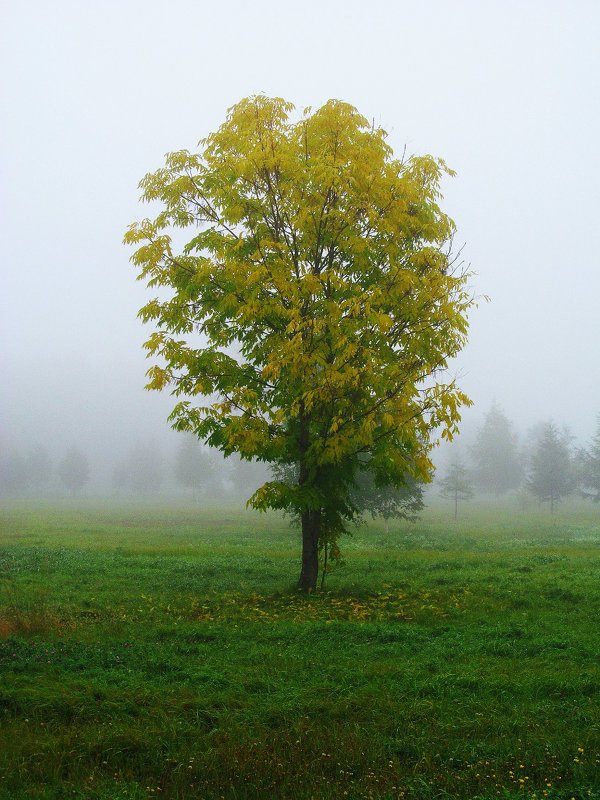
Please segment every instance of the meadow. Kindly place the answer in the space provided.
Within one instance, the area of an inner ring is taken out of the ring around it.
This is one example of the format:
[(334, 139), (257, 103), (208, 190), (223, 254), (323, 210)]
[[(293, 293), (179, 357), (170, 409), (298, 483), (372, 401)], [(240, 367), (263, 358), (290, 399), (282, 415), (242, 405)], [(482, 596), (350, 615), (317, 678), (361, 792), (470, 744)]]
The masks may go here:
[(0, 506), (0, 798), (4, 800), (225, 799), (284, 798), (291, 800), (477, 798), (600, 799), (600, 508), (561, 509), (553, 518), (546, 511), (468, 507), (455, 523), (450, 507), (429, 508), (419, 522), (370, 523), (342, 543), (346, 561), (328, 576), (324, 592), (305, 598), (293, 589), (299, 569), (299, 535), (283, 518), (230, 509), (95, 502), (58, 506), (47, 502)]

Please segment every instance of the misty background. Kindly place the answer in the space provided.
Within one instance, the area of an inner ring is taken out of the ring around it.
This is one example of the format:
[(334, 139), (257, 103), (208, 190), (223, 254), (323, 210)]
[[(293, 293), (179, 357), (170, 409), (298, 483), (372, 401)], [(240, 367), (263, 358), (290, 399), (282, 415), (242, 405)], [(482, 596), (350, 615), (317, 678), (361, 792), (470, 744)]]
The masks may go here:
[[(142, 346), (149, 333), (135, 317), (150, 293), (138, 282), (122, 239), (127, 224), (146, 215), (136, 186), (145, 173), (162, 166), (165, 152), (196, 147), (198, 140), (219, 126), (230, 106), (245, 96), (261, 92), (284, 97), (301, 109), (337, 97), (387, 129), (394, 151), (441, 156), (459, 175), (445, 182), (443, 207), (458, 224), (457, 243), (476, 274), (471, 281), (476, 295), (490, 295), (471, 316), (470, 342), (450, 370), (476, 405), (464, 412), (463, 438), (467, 448), (496, 400), (524, 443), (530, 430), (546, 419), (569, 428), (575, 445), (586, 445), (593, 434), (600, 405), (600, 341), (598, 315), (600, 291), (600, 5), (596, 2), (460, 2), (326, 2), (278, 3), (273, 0), (216, 4), (187, 0), (157, 1), (37, 2), (0, 2), (0, 183), (2, 187), (0, 318), (0, 461), (44, 450), (55, 468), (73, 447), (88, 458), (92, 490), (120, 492), (119, 469), (153, 451), (164, 465), (165, 485), (173, 483), (182, 435), (171, 431), (166, 419), (174, 401), (166, 394), (144, 391), (146, 363)], [(224, 478), (225, 492), (231, 490), (232, 461)]]

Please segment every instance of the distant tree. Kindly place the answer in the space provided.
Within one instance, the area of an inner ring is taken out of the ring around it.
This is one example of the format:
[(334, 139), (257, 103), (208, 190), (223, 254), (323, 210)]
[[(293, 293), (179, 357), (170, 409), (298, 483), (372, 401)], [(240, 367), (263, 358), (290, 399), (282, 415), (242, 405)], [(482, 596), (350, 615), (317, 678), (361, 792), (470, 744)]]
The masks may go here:
[(66, 488), (74, 495), (78, 494), (89, 480), (90, 476), (90, 472), (88, 460), (84, 454), (76, 448), (73, 447), (68, 450), (58, 466), (58, 474), (60, 479)]
[(534, 454), (536, 452), (538, 444), (544, 433), (546, 423), (542, 422), (538, 422), (528, 428), (520, 446), (519, 455), (522, 470), (523, 480), (522, 486), (528, 491), (527, 487), (528, 477), (530, 475)]
[(236, 497), (245, 500), (251, 495), (271, 476), (267, 465), (256, 460), (248, 460), (240, 458), (235, 454), (226, 459), (227, 479), (231, 486), (232, 491)]
[(200, 494), (220, 493), (220, 482), (214, 457), (206, 448), (202, 446), (197, 438), (193, 435), (185, 434), (181, 439), (175, 460), (175, 477), (178, 484), (191, 491), (196, 500)]
[(578, 460), (579, 464), (579, 485), (583, 496), (591, 499), (596, 503), (600, 502), (600, 414), (597, 419), (597, 429), (589, 448), (580, 451)]
[(512, 425), (500, 407), (495, 402), (485, 417), (483, 426), (479, 430), (474, 444), (472, 448), (472, 455), (476, 468), (474, 477), (476, 485), (483, 491), (492, 493), (498, 496), (504, 494), (508, 491), (519, 487), (522, 480), (522, 468), (517, 445), (517, 438), (512, 429)]
[(34, 492), (40, 492), (47, 488), (52, 472), (52, 463), (49, 455), (46, 449), (43, 445), (38, 444), (29, 450), (25, 462), (25, 466), (29, 488)]
[(8, 496), (16, 496), (24, 493), (28, 487), (28, 480), (26, 460), (19, 451), (12, 451), (7, 456), (2, 465), (0, 476), (0, 486), (2, 493)]
[(418, 482), (410, 475), (405, 475), (405, 484), (401, 487), (388, 484), (378, 485), (371, 472), (364, 471), (357, 474), (355, 481), (355, 487), (352, 491), (351, 497), (362, 514), (369, 513), (373, 518), (380, 517), (386, 521), (386, 527), (391, 518), (412, 520), (416, 520), (418, 515), (424, 509), (423, 494), (423, 484)]
[(133, 494), (151, 495), (159, 492), (163, 484), (165, 471), (163, 455), (159, 447), (153, 442), (137, 442), (131, 448), (124, 465), (125, 485)]
[(554, 513), (555, 504), (573, 491), (574, 487), (574, 477), (570, 452), (570, 437), (567, 431), (560, 432), (552, 422), (544, 424), (536, 446), (532, 455), (527, 487), (533, 496), (537, 498), (540, 503), (549, 501), (551, 513)]
[(128, 476), (129, 476), (127, 464), (125, 461), (119, 461), (114, 467), (112, 473), (112, 485), (118, 495), (125, 489), (129, 489)]
[(524, 512), (528, 510), (531, 505), (532, 501), (532, 497), (525, 484), (522, 484), (516, 492), (514, 498), (516, 504), (519, 509)]
[(472, 498), (474, 494), (473, 485), (466, 468), (459, 457), (455, 457), (448, 469), (444, 478), (441, 479), (439, 483), (441, 496), (454, 501), (454, 518), (457, 519), (459, 501), (466, 501)]

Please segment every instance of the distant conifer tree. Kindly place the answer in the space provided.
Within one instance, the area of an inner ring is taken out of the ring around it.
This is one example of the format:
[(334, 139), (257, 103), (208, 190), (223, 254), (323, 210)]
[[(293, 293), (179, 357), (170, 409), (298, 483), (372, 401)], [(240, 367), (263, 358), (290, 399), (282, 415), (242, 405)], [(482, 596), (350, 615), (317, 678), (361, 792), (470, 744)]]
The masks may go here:
[(597, 422), (597, 429), (590, 446), (585, 450), (581, 451), (580, 456), (580, 461), (579, 480), (582, 494), (597, 503), (600, 502), (600, 415), (598, 415)]
[(474, 477), (476, 484), (482, 491), (492, 493), (498, 496), (504, 494), (509, 490), (518, 488), (522, 480), (522, 469), (517, 446), (517, 438), (512, 429), (512, 425), (500, 407), (495, 402), (485, 417), (484, 423), (478, 432), (475, 443), (472, 448), (472, 453), (476, 468)]
[(569, 445), (569, 435), (565, 432), (560, 432), (551, 421), (544, 425), (536, 447), (532, 455), (530, 471), (527, 482), (528, 490), (541, 502), (549, 502), (551, 513), (554, 513), (556, 503), (572, 492), (574, 488), (574, 476)]
[(452, 462), (449, 467), (444, 478), (439, 483), (441, 496), (454, 501), (454, 518), (457, 519), (459, 502), (470, 500), (474, 495), (473, 485), (467, 470), (460, 458), (456, 457)]

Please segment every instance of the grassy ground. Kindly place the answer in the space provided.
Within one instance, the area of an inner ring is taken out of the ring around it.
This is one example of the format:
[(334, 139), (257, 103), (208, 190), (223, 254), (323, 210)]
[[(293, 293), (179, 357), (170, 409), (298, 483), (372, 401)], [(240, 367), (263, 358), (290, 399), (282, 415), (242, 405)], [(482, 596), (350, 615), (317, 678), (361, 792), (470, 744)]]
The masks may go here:
[(0, 799), (37, 800), (140, 798), (415, 798), (600, 798), (600, 516), (597, 509), (560, 515), (467, 509), (457, 524), (443, 511), (429, 511), (417, 525), (393, 524), (389, 533), (374, 523), (345, 542), (346, 564), (329, 577), (325, 594), (304, 598), (292, 590), (298, 569), (298, 536), (281, 518), (230, 511), (96, 505), (60, 508), (33, 504), (0, 508)]

